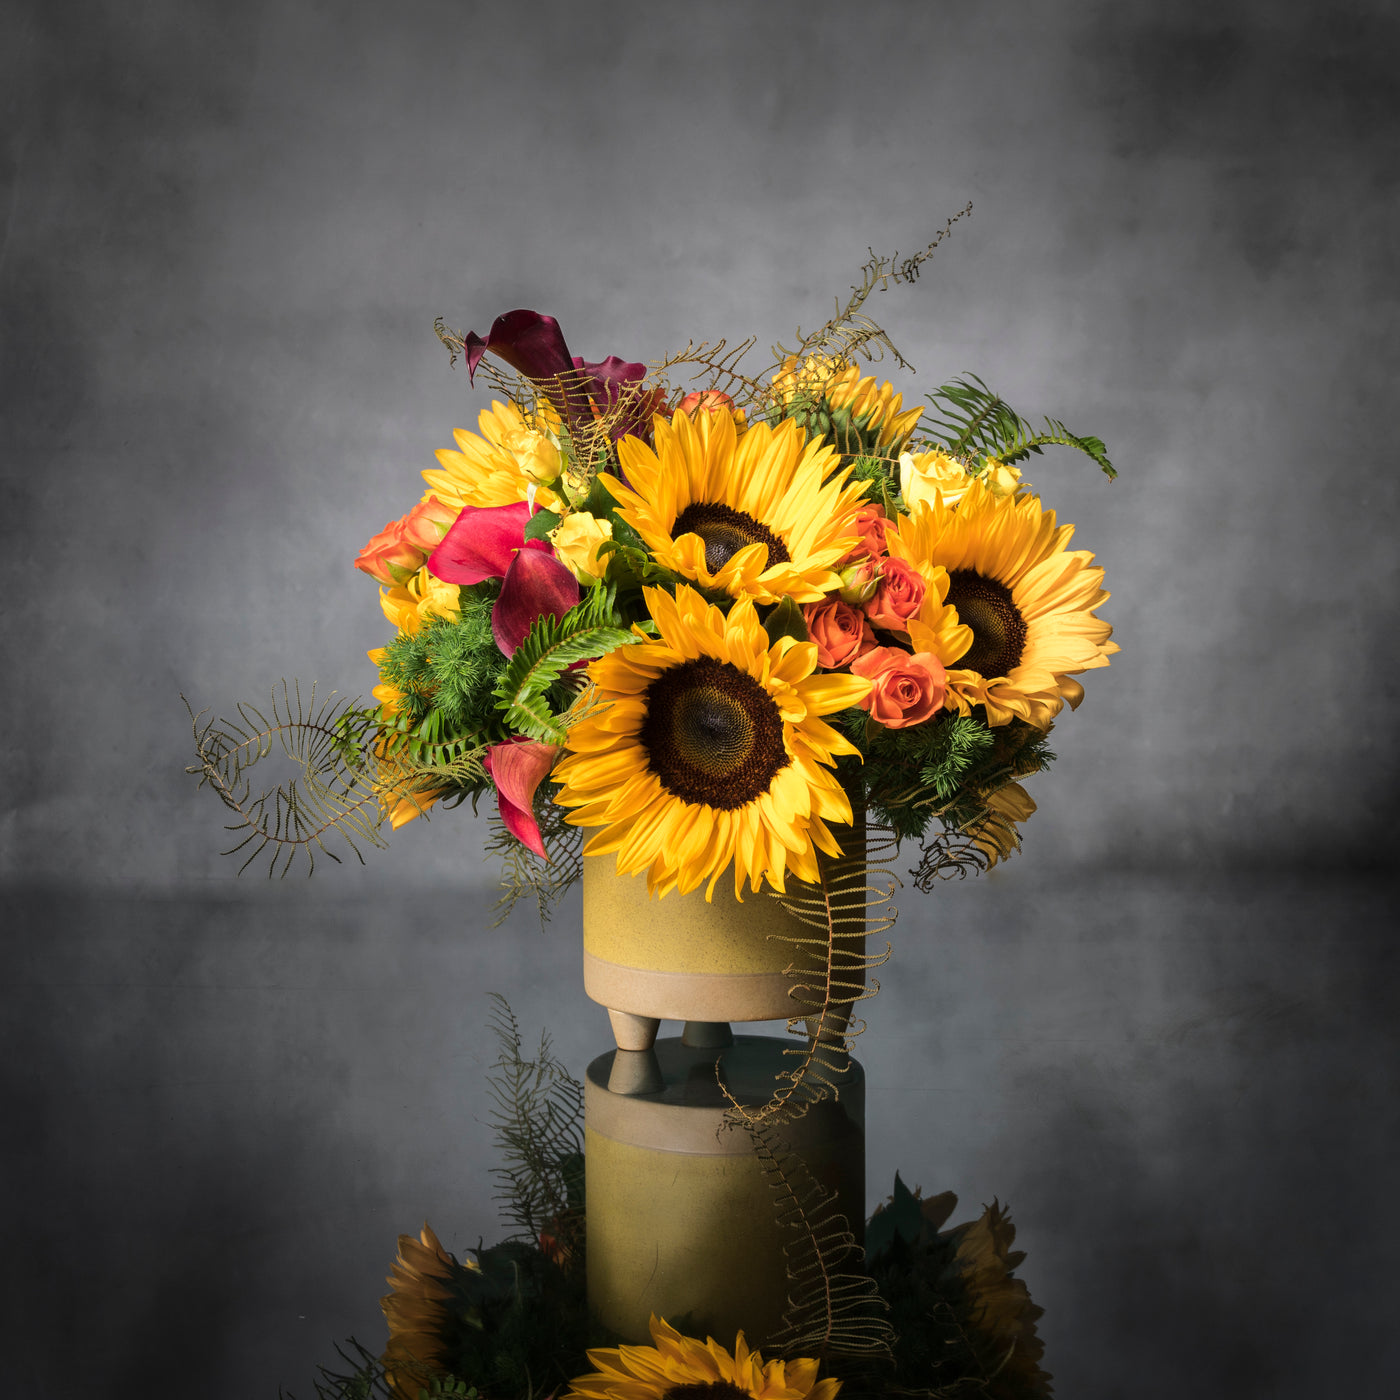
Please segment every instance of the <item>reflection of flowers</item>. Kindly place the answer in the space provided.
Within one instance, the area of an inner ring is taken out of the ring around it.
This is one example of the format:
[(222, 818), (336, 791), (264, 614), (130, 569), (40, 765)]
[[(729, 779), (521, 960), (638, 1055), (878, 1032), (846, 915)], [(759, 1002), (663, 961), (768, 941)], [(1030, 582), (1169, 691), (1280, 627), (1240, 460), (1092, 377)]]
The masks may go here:
[(950, 1191), (924, 1200), (896, 1177), (893, 1197), (871, 1217), (866, 1230), (867, 1260), (881, 1292), (891, 1307), (891, 1320), (899, 1336), (894, 1351), (900, 1374), (920, 1377), (920, 1383), (934, 1393), (975, 1393), (993, 1400), (1043, 1400), (1051, 1394), (1050, 1376), (1039, 1367), (1044, 1347), (1034, 1325), (1044, 1310), (1032, 1302), (1025, 1284), (1012, 1274), (1026, 1256), (1011, 1248), (1016, 1233), (1007, 1213), (995, 1200), (978, 1219), (947, 1230), (941, 1229), (958, 1203)]
[(458, 1294), (465, 1294), (463, 1274), (480, 1273), (474, 1262), (462, 1264), (446, 1251), (425, 1222), (418, 1240), (407, 1234), (398, 1237), (399, 1253), (388, 1279), (392, 1292), (380, 1300), (389, 1331), (389, 1341), (383, 1358), (387, 1380), (404, 1400), (415, 1400), (431, 1373), (443, 1371), (448, 1363), (448, 1335), (454, 1320), (452, 1303)]
[(834, 1378), (818, 1379), (819, 1361), (808, 1358), (763, 1362), (761, 1353), (749, 1350), (742, 1330), (738, 1333), (732, 1354), (712, 1338), (704, 1342), (684, 1336), (654, 1314), (649, 1323), (654, 1346), (629, 1346), (589, 1350), (588, 1359), (598, 1370), (574, 1379), (564, 1400), (833, 1400), (842, 1384)]

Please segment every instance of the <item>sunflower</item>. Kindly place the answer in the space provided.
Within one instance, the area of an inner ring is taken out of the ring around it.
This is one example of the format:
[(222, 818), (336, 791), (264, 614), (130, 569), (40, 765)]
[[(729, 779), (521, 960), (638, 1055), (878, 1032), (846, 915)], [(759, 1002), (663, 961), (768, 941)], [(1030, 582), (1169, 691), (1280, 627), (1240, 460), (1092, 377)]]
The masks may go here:
[(738, 1332), (733, 1354), (711, 1338), (704, 1343), (684, 1336), (653, 1314), (649, 1324), (654, 1346), (625, 1346), (590, 1350), (586, 1355), (597, 1371), (574, 1379), (564, 1400), (833, 1400), (842, 1383), (832, 1377), (817, 1381), (818, 1361), (809, 1358), (763, 1362), (760, 1352), (749, 1350), (742, 1331)]
[(796, 356), (789, 356), (772, 380), (772, 392), (785, 413), (818, 438), (831, 441), (844, 456), (868, 455), (895, 460), (904, 450), (922, 414), (921, 407), (902, 412), (902, 395), (894, 392), (891, 383), (878, 384), (874, 377), (862, 377), (858, 367), (830, 355), (811, 355), (798, 364)]
[(647, 606), (661, 634), (620, 648), (589, 665), (593, 704), (568, 733), (569, 752), (555, 768), (559, 804), (573, 808), (566, 819), (570, 824), (603, 828), (588, 841), (585, 854), (616, 853), (619, 873), (647, 872), (649, 892), (690, 891), (707, 882), (707, 900), (732, 859), (736, 898), (747, 880), (755, 893), (764, 878), (782, 892), (786, 870), (808, 883), (818, 880), (817, 849), (838, 857), (842, 851), (826, 822), (851, 823), (851, 803), (833, 771), (835, 757), (858, 751), (819, 717), (849, 707), (866, 695), (870, 682), (846, 674), (817, 674), (817, 645), (782, 637), (771, 646), (752, 599), (738, 601), (728, 616), (683, 585), (676, 596), (660, 589), (644, 589)]
[(948, 570), (949, 587), (944, 601), (971, 632), (971, 646), (947, 661), (950, 704), (966, 715), (977, 704), (985, 707), (988, 724), (998, 727), (1017, 717), (1043, 730), (1066, 701), (1075, 707), (1084, 693), (1071, 674), (1107, 665), (1118, 647), (1110, 641), (1111, 626), (1093, 613), (1110, 595), (1101, 588), (1103, 573), (1089, 552), (1067, 550), (1074, 526), (1057, 526), (1054, 512), (1043, 510), (1037, 496), (997, 495), (979, 480), (971, 484), (954, 509), (937, 496), (932, 503), (919, 503), (888, 537), (889, 555)]
[(1013, 781), (1005, 783), (984, 797), (986, 812), (981, 819), (964, 828), (986, 859), (986, 868), (990, 869), (1021, 847), (1019, 825), (1035, 813), (1037, 805), (1020, 783)]
[(525, 500), (532, 486), (536, 487), (536, 500), (551, 509), (558, 501), (546, 484), (558, 477), (566, 464), (559, 446), (559, 419), (547, 405), (540, 405), (530, 419), (514, 403), (496, 401), (478, 415), (479, 436), (460, 428), (453, 433), (459, 451), (439, 450), (436, 455), (442, 469), (422, 472), (431, 494), (448, 506), (494, 507)]
[(475, 1261), (460, 1264), (440, 1243), (426, 1222), (417, 1241), (409, 1234), (398, 1237), (399, 1253), (388, 1279), (392, 1292), (380, 1300), (389, 1331), (389, 1340), (382, 1359), (390, 1386), (406, 1400), (415, 1400), (433, 1374), (443, 1374), (451, 1368), (455, 1332), (470, 1326), (476, 1310), (470, 1302), (473, 1282), (481, 1276)]
[(659, 564), (707, 588), (769, 604), (789, 595), (797, 603), (818, 601), (840, 584), (832, 568), (856, 543), (855, 514), (862, 501), (863, 484), (846, 485), (848, 472), (839, 471), (823, 484), (839, 463), (833, 450), (808, 441), (794, 422), (752, 425), (740, 435), (730, 412), (678, 413), (670, 421), (655, 419), (655, 449), (632, 436), (618, 443), (619, 460), (629, 486), (607, 475), (600, 478), (620, 504), (620, 516), (641, 536)]

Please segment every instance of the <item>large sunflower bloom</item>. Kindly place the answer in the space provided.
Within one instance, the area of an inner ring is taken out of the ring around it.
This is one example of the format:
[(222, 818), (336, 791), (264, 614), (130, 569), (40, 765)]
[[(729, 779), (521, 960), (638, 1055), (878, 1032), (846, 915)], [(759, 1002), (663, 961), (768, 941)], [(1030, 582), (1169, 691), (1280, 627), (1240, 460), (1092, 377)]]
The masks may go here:
[(1037, 496), (998, 496), (980, 481), (974, 482), (953, 509), (936, 496), (932, 504), (919, 503), (888, 537), (889, 553), (919, 565), (946, 567), (950, 583), (945, 600), (972, 634), (971, 645), (949, 664), (947, 684), (951, 704), (964, 714), (977, 704), (985, 707), (988, 723), (998, 727), (1016, 717), (1044, 730), (1065, 703), (1076, 706), (1084, 693), (1072, 675), (1106, 665), (1119, 647), (1109, 640), (1112, 628), (1093, 613), (1110, 595), (1101, 588), (1104, 569), (1094, 566), (1091, 552), (1067, 550), (1074, 526), (1057, 526), (1055, 512), (1043, 510)]
[(740, 434), (730, 412), (708, 412), (690, 416), (679, 411), (670, 421), (655, 419), (655, 449), (635, 437), (624, 438), (618, 443), (619, 462), (630, 486), (605, 475), (602, 479), (621, 506), (620, 514), (641, 536), (659, 564), (707, 588), (769, 604), (789, 595), (797, 602), (817, 602), (840, 585), (833, 567), (856, 543), (855, 514), (863, 499), (864, 484), (846, 485), (848, 473), (838, 472), (823, 484), (839, 463), (833, 450), (808, 440), (793, 422), (753, 425)]
[(425, 1223), (418, 1240), (407, 1234), (398, 1238), (399, 1253), (388, 1280), (393, 1290), (380, 1301), (389, 1331), (389, 1340), (382, 1359), (390, 1386), (405, 1400), (415, 1400), (432, 1375), (450, 1370), (455, 1332), (470, 1325), (477, 1308), (469, 1300), (472, 1277), (480, 1272), (473, 1260), (462, 1264), (443, 1248), (433, 1231)]
[(830, 440), (844, 456), (868, 455), (896, 460), (906, 446), (922, 414), (921, 407), (902, 411), (902, 398), (888, 381), (881, 386), (874, 377), (861, 375), (859, 368), (831, 355), (811, 355), (799, 364), (795, 356), (789, 356), (772, 381), (772, 392), (782, 410), (819, 439)]
[(570, 824), (603, 828), (585, 846), (585, 854), (616, 853), (619, 873), (646, 871), (649, 891), (688, 893), (707, 881), (706, 899), (732, 860), (736, 898), (747, 882), (756, 893), (764, 879), (782, 892), (786, 871), (809, 883), (819, 879), (817, 850), (839, 857), (841, 848), (826, 822), (851, 823), (851, 803), (832, 769), (837, 755), (855, 755), (858, 750), (819, 717), (854, 705), (868, 693), (870, 682), (845, 674), (817, 674), (816, 644), (783, 637), (771, 645), (751, 600), (740, 600), (727, 616), (684, 585), (676, 597), (661, 589), (645, 589), (646, 603), (661, 635), (619, 648), (589, 666), (594, 705), (569, 731), (569, 751), (554, 769)]
[(817, 1381), (818, 1360), (808, 1358), (764, 1363), (759, 1352), (748, 1349), (743, 1332), (738, 1332), (733, 1354), (711, 1338), (704, 1343), (684, 1336), (654, 1314), (649, 1322), (654, 1346), (625, 1346), (590, 1350), (587, 1355), (597, 1371), (574, 1379), (564, 1400), (834, 1400), (841, 1383), (832, 1377)]
[[(430, 490), (444, 505), (489, 507), (512, 504), (526, 499), (530, 488), (558, 476), (564, 465), (558, 444), (559, 417), (542, 404), (530, 420), (514, 403), (495, 401), (478, 415), (479, 436), (461, 428), (453, 433), (459, 451), (443, 449), (435, 452), (442, 469), (422, 472)], [(552, 492), (537, 489), (537, 501), (550, 507), (557, 501)]]

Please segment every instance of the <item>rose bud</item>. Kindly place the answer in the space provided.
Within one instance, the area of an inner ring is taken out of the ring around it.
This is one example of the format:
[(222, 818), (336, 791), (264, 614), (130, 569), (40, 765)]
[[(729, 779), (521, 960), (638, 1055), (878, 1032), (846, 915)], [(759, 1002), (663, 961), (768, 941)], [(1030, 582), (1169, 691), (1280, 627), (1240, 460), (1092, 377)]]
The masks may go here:
[(879, 586), (879, 564), (867, 558), (842, 570), (839, 575), (841, 582), (838, 596), (842, 601), (855, 606), (861, 606), (874, 596)]

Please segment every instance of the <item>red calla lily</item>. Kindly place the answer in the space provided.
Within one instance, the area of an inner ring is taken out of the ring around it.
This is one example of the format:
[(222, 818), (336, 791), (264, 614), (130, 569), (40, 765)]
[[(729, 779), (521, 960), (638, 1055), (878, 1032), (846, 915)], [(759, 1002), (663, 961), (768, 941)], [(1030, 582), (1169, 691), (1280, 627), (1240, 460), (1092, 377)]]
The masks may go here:
[(580, 587), (572, 572), (556, 557), (547, 539), (526, 539), (524, 533), (532, 511), (527, 501), (496, 507), (465, 507), (427, 562), (432, 575), (457, 585), (473, 585), (492, 577), (504, 580), (492, 614), (492, 633), (503, 654), (510, 657), (528, 634), (535, 620), (546, 613), (560, 617), (579, 602)]
[(464, 585), (480, 583), (488, 578), (504, 578), (517, 552), (524, 548), (548, 551), (552, 548), (546, 540), (525, 540), (524, 531), (532, 512), (527, 501), (495, 507), (464, 507), (428, 561), (429, 572), (446, 582)]
[(507, 829), (530, 850), (547, 861), (548, 857), (533, 811), (534, 798), (539, 785), (552, 768), (558, 747), (522, 738), (490, 746), (483, 764), (497, 787), (499, 812)]
[(511, 657), (524, 640), (536, 620), (546, 612), (560, 618), (577, 604), (580, 598), (579, 583), (570, 570), (551, 553), (525, 548), (517, 553), (506, 572), (500, 595), (492, 610), (492, 630), (496, 643), (505, 656)]

